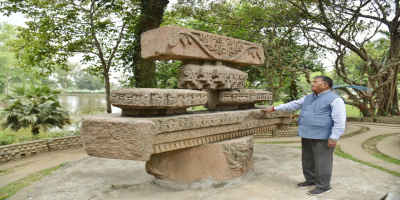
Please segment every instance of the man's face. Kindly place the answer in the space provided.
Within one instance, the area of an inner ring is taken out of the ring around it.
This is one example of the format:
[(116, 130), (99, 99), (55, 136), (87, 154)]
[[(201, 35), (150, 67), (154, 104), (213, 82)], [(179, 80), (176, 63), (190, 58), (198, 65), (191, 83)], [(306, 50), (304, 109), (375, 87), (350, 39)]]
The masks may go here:
[(321, 93), (329, 89), (329, 87), (328, 83), (324, 82), (321, 78), (315, 78), (313, 82), (311, 84), (312, 87), (311, 88), (312, 91), (317, 94)]

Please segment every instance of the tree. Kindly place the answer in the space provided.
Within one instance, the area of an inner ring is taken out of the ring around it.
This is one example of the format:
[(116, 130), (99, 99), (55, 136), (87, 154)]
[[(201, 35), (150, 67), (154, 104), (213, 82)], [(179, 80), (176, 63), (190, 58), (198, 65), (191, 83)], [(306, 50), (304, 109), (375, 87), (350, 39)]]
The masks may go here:
[[(400, 5), (399, 1), (379, 0), (362, 0), (358, 1), (340, 0), (341, 1), (325, 0), (310, 1), (306, 0), (288, 0), (300, 13), (299, 18), (302, 17), (302, 22), (298, 24), (303, 28), (305, 36), (319, 46), (324, 48), (332, 52), (336, 55), (336, 60), (334, 64), (336, 71), (346, 84), (353, 85), (363, 86), (366, 84), (372, 88), (372, 92), (368, 94), (362, 91), (360, 93), (361, 97), (369, 97), (371, 104), (371, 110), (377, 109), (377, 115), (384, 115), (389, 114), (396, 115), (400, 114), (398, 102), (398, 93), (397, 89), (400, 61)], [(388, 31), (390, 44), (386, 55), (382, 57), (376, 57), (373, 50), (368, 47), (370, 41), (383, 27)], [(349, 62), (345, 59), (349, 51), (352, 52), (359, 57), (361, 61), (357, 73), (357, 78), (347, 71)], [(362, 102), (356, 101), (351, 104), (360, 107)], [(352, 97), (355, 101), (358, 97)], [(350, 92), (346, 91), (350, 96)]]
[(12, 94), (8, 94), (8, 99), (13, 100), (12, 104), (4, 110), (6, 114), (4, 122), (2, 124), (3, 129), (9, 128), (15, 131), (17, 131), (22, 128), (31, 127), (31, 131), (33, 135), (38, 135), (41, 129), (46, 131), (50, 128), (57, 127), (61, 128), (65, 125), (70, 123), (68, 111), (62, 110), (60, 104), (57, 99), (57, 95), (61, 92), (52, 90), (47, 86), (36, 86), (32, 85), (28, 86), (22, 85), (17, 85), (12, 90)]
[(101, 89), (102, 87), (103, 89), (103, 85), (100, 78), (95, 76), (90, 75), (88, 72), (83, 72), (83, 75), (82, 73), (77, 77), (76, 78), (76, 85), (78, 89), (84, 90), (88, 90), (92, 91)]
[(124, 70), (132, 73), (134, 77), (130, 77), (130, 81), (129, 85), (134, 86), (138, 88), (154, 88), (157, 86), (156, 77), (156, 69), (155, 62), (150, 60), (144, 60), (141, 56), (141, 37), (140, 39), (142, 33), (153, 29), (159, 28), (162, 22), (164, 11), (169, 2), (168, 0), (140, 0), (139, 4), (140, 10), (140, 16), (138, 22), (134, 30), (134, 34), (132, 35), (130, 41), (131, 41), (129, 49), (127, 48), (123, 56), (125, 62), (127, 66)]
[(7, 41), (15, 37), (16, 33), (15, 27), (5, 22), (0, 22), (0, 93), (6, 92), (6, 88), (8, 87), (9, 78), (10, 79), (13, 72), (12, 71), (12, 67), (13, 67), (15, 63), (14, 64), (13, 54), (6, 45)]
[(69, 63), (68, 69), (71, 71), (69, 72), (64, 70), (62, 69), (57, 69), (55, 72), (55, 77), (57, 81), (57, 82), (61, 87), (61, 88), (65, 90), (69, 88), (73, 87), (74, 83), (72, 79), (73, 77), (73, 73), (69, 73), (72, 72), (74, 72), (78, 67), (78, 65), (76, 64)]
[(181, 64), (181, 61), (171, 60), (173, 61), (167, 60), (156, 61), (156, 75), (158, 83), (157, 82), (157, 87), (160, 88), (166, 88), (177, 89), (178, 87), (178, 83), (177, 74), (178, 68)]
[(88, 69), (95, 73), (99, 74), (104, 80), (106, 91), (107, 112), (111, 113), (110, 94), (110, 86), (109, 77), (111, 68), (117, 68), (122, 65), (121, 56), (123, 51), (127, 48), (125, 40), (131, 37), (132, 31), (137, 21), (138, 11), (137, 1), (133, 0), (85, 0), (79, 1), (67, 0), (63, 1), (9, 0), (5, 0), (0, 3), (0, 11), (3, 11), (7, 16), (15, 12), (22, 12), (26, 17), (33, 20), (26, 22), (28, 28), (20, 28), (20, 32), (17, 39), (12, 45), (18, 59), (20, 67), (27, 69), (34, 67), (42, 69), (38, 74), (47, 75), (53, 72), (56, 66), (61, 66), (63, 70), (68, 70), (67, 59), (79, 53), (83, 55), (82, 63), (85, 64), (89, 63), (94, 68)]

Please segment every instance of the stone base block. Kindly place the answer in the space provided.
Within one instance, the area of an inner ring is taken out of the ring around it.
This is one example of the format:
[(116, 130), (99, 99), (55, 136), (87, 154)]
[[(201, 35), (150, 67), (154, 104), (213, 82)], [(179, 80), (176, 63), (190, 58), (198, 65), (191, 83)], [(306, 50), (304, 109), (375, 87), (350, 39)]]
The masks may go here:
[(159, 179), (171, 181), (188, 183), (210, 179), (220, 181), (232, 179), (243, 175), (251, 170), (253, 161), (253, 150), (254, 140), (252, 135), (223, 141), (199, 146), (151, 155), (150, 160), (146, 162), (146, 171)]
[(154, 152), (153, 147), (153, 141), (155, 134), (154, 130), (155, 126), (153, 122), (129, 117), (120, 117), (119, 114), (112, 114), (108, 115), (100, 115), (84, 117), (82, 121), (81, 132), (80, 136), (86, 152), (91, 156), (107, 158), (130, 160), (147, 161), (151, 154)]

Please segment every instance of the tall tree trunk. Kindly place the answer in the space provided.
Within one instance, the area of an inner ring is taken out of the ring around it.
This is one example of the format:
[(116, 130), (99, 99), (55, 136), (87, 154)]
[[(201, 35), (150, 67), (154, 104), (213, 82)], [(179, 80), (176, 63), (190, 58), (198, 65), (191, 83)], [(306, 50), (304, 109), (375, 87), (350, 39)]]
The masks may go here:
[(169, 2), (168, 0), (140, 0), (141, 14), (140, 19), (135, 31), (135, 40), (133, 58), (133, 62), (131, 66), (132, 70), (134, 74), (135, 86), (138, 88), (153, 88), (157, 86), (156, 77), (156, 69), (154, 61), (146, 60), (142, 59), (141, 54), (141, 45), (140, 38), (142, 33), (150, 30), (155, 29), (160, 27), (165, 9)]
[(106, 93), (106, 101), (107, 113), (112, 113), (111, 105), (110, 100), (110, 84), (109, 77), (108, 73), (106, 74), (104, 74), (105, 87)]
[[(389, 68), (392, 67), (393, 69), (394, 76), (391, 82), (385, 87), (384, 87), (382, 92), (383, 94), (381, 105), (379, 106), (378, 115), (385, 114), (400, 115), (399, 106), (399, 100), (398, 96), (399, 94), (397, 88), (398, 82), (399, 66), (398, 62), (400, 58), (400, 33), (398, 29), (399, 25), (399, 21), (392, 25), (394, 27), (390, 32), (390, 47), (389, 51), (388, 62)], [(385, 81), (388, 79), (389, 75), (384, 76)]]

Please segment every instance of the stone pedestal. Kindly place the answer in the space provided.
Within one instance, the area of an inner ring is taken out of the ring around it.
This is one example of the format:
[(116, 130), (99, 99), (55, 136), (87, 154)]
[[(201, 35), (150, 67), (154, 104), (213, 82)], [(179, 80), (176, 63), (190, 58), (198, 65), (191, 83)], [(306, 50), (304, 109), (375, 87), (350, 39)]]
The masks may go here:
[(150, 160), (146, 162), (146, 171), (159, 179), (178, 182), (187, 183), (202, 181), (210, 181), (210, 179), (216, 181), (222, 181), (232, 179), (243, 175), (251, 170), (253, 161), (253, 136), (242, 137), (188, 148), (151, 155)]

